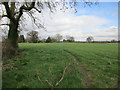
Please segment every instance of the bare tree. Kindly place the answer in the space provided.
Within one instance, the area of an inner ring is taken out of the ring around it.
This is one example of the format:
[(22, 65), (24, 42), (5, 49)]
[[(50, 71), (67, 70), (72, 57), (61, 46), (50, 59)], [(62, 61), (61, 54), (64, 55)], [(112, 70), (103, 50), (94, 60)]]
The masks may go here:
[(66, 38), (68, 42), (74, 42), (75, 41), (73, 36), (71, 36), (67, 35)]
[(38, 32), (36, 31), (31, 31), (27, 33), (28, 39), (29, 37), (29, 42), (33, 43), (37, 43), (38, 39), (39, 39), (38, 36)]
[[(0, 5), (1, 5), (0, 8), (4, 6), (5, 10), (2, 10), (2, 15), (0, 17), (1, 20), (2, 18), (6, 17), (8, 18), (8, 22), (6, 23), (1, 24), (0, 26), (3, 25), (7, 25), (9, 27), (8, 34), (8, 42), (11, 48), (14, 48), (14, 50), (17, 50), (18, 46), (17, 40), (18, 38), (18, 34), (21, 27), (20, 27), (22, 23), (26, 17), (24, 17), (23, 13), (25, 13), (29, 15), (33, 21), (35, 25), (39, 28), (42, 28), (40, 27), (44, 28), (44, 26), (39, 23), (36, 23), (37, 18), (35, 17), (34, 13), (36, 12), (41, 13), (44, 8), (47, 8), (51, 11), (49, 12), (53, 12), (55, 9), (57, 5), (61, 4), (61, 9), (64, 10), (70, 7), (71, 8), (75, 7), (76, 3), (75, 0), (70, 0), (71, 3), (64, 1), (66, 0), (61, 0), (61, 2), (56, 2), (51, 0), (48, 2), (45, 1), (47, 0), (40, 0), (42, 1), (34, 0), (30, 0), (30, 2), (21, 2), (18, 0), (9, 0), (9, 2), (1, 2)], [(90, 0), (83, 0), (82, 1), (86, 3), (84, 4), (90, 5), (88, 6), (92, 5), (92, 1), (91, 3)], [(13, 55), (15, 54), (13, 53), (12, 53)], [(10, 50), (9, 48), (8, 50)]]
[(86, 38), (87, 42), (91, 42), (95, 39), (91, 36), (90, 35), (87, 39)]
[(58, 34), (56, 34), (54, 38), (55, 38), (57, 42), (61, 42), (59, 41), (63, 38), (62, 35)]

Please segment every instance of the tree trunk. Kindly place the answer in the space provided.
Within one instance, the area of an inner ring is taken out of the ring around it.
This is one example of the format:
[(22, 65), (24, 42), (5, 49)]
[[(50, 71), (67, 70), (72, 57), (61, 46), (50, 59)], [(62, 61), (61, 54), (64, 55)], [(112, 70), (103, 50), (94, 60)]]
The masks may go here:
[(14, 48), (18, 48), (17, 40), (18, 38), (18, 34), (17, 27), (18, 29), (18, 24), (15, 24), (11, 22), (10, 23), (8, 35), (8, 40), (10, 45)]
[(34, 9), (35, 3), (36, 2), (32, 2), (30, 6), (28, 7), (27, 5), (27, 7), (24, 5), (22, 5), (19, 9), (19, 13), (16, 17), (15, 14), (15, 8), (16, 10), (15, 0), (11, 0), (13, 1), (11, 3), (5, 2), (3, 2), (3, 4), (5, 7), (7, 15), (6, 15), (10, 20), (9, 29), (7, 42), (3, 44), (6, 44), (2, 47), (4, 47), (3, 50), (3, 56), (10, 57), (8, 56), (13, 56), (16, 52), (18, 48), (18, 41), (17, 43), (18, 35), (18, 29), (17, 31), (18, 27), (20, 18), (21, 17), (23, 13), (23, 9), (24, 10), (30, 11), (33, 7)]
[(9, 29), (7, 42), (6, 45), (7, 43), (6, 49), (7, 47), (6, 51), (9, 55), (10, 56), (16, 55), (15, 54), (18, 48), (18, 42), (17, 44), (18, 36), (18, 29), (17, 31), (18, 27), (18, 26), (17, 22), (15, 25), (11, 20), (10, 22)]

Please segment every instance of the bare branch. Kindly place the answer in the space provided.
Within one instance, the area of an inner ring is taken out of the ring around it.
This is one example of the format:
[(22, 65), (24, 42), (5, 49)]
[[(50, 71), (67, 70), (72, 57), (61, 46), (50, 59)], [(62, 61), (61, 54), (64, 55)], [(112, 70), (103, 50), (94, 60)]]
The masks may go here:
[(34, 9), (40, 13), (41, 13), (41, 10), (38, 10), (35, 6)]
[(27, 7), (23, 5), (21, 8), (22, 9), (30, 11), (33, 7), (34, 9), (35, 3), (36, 2), (32, 2), (30, 6), (31, 7)]
[[(20, 7), (19, 16), (18, 14), (17, 21), (18, 21), (22, 15), (23, 14), (23, 10), (25, 10), (30, 11), (33, 7), (34, 9), (35, 3), (36, 2), (31, 2), (31, 5), (29, 7), (24, 5)], [(36, 0), (34, 0), (34, 1), (35, 1)]]
[(38, 28), (44, 28), (45, 30), (45, 27), (39, 23), (39, 26), (37, 22), (36, 24), (36, 19), (35, 18), (32, 14), (31, 12), (26, 13), (30, 16), (34, 23)]
[(65, 73), (67, 69), (70, 65), (70, 63), (64, 68), (63, 73), (60, 79), (55, 85), (49, 82), (48, 80), (41, 80), (39, 76), (38, 75), (38, 80), (42, 82), (43, 81), (43, 82), (47, 82), (52, 88), (52, 89), (57, 87), (62, 80), (64, 79)]
[(2, 17), (8, 17), (8, 15), (2, 15)]
[(43, 82), (47, 82), (53, 89), (54, 87), (48, 80), (41, 80), (39, 76), (38, 75), (38, 80), (42, 82), (43, 81)]
[(0, 26), (5, 25), (9, 26), (9, 24), (0, 24)]
[(49, 8), (50, 12), (52, 12), (53, 13), (55, 9), (56, 11), (56, 3), (53, 3), (52, 1), (50, 2), (45, 2), (46, 6)]
[(3, 4), (5, 7), (7, 13), (7, 17), (14, 23), (16, 23), (16, 19), (12, 16), (11, 11), (9, 7), (8, 2), (3, 2)]
[(55, 87), (59, 85), (59, 84), (64, 78), (64, 77), (66, 70), (70, 64), (70, 62), (65, 68), (62, 75), (60, 79), (55, 85)]
[(19, 14), (16, 19), (17, 19), (18, 22), (23, 13), (23, 10), (20, 8)]

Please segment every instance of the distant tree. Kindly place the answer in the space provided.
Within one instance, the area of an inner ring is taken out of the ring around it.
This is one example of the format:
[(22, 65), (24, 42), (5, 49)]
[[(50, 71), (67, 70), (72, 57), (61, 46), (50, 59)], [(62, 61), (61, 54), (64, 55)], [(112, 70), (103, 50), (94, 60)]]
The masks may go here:
[(31, 43), (37, 43), (38, 39), (39, 39), (38, 36), (38, 32), (36, 31), (31, 31), (27, 33), (28, 38)]
[(51, 37), (52, 42), (57, 42), (57, 39), (55, 37)]
[(63, 39), (63, 42), (66, 42), (68, 40)]
[(26, 42), (25, 41), (24, 35), (20, 35), (18, 38), (18, 43)]
[(113, 43), (117, 41), (113, 39), (113, 40), (110, 41), (113, 42)]
[(87, 39), (86, 38), (87, 42), (91, 42), (95, 39), (91, 36), (90, 35)]
[(45, 43), (46, 41), (46, 39), (40, 39), (39, 38), (38, 43)]
[(57, 42), (61, 42), (59, 41), (64, 37), (62, 35), (58, 34), (56, 34), (54, 38), (54, 40), (55, 38)]
[(68, 42), (74, 42), (75, 41), (73, 36), (71, 36), (67, 35), (66, 37)]
[(45, 43), (46, 41), (46, 39), (42, 39), (42, 42)]
[(120, 43), (120, 40), (118, 40), (118, 43)]
[(51, 43), (52, 41), (51, 37), (48, 37), (46, 41), (46, 43)]

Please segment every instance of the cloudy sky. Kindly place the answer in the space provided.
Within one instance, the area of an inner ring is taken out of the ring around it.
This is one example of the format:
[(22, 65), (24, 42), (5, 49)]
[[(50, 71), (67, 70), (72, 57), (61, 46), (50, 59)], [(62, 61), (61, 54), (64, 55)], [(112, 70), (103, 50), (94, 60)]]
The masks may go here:
[[(34, 30), (38, 31), (39, 32), (39, 36), (43, 39), (43, 38), (47, 38), (49, 36), (53, 37), (56, 34), (61, 34), (65, 40), (66, 35), (69, 35), (74, 37), (76, 41), (85, 41), (88, 36), (93, 36), (94, 38), (94, 40), (113, 40), (113, 39), (117, 40), (118, 38), (118, 2), (99, 2), (99, 4), (97, 5), (93, 5), (90, 7), (84, 4), (85, 3), (78, 2), (76, 7), (77, 11), (76, 13), (72, 12), (75, 11), (71, 9), (67, 10), (64, 12), (60, 10), (59, 11), (59, 6), (57, 9), (54, 13), (50, 13), (48, 9), (44, 9), (43, 11), (44, 12), (40, 14), (36, 13), (36, 18), (37, 16), (38, 20), (37, 22), (39, 22), (45, 26), (46, 28), (46, 30), (42, 29), (43, 28), (38, 28), (32, 24), (30, 17), (26, 16), (28, 17), (24, 22), (26, 31), (20, 33), (26, 35), (27, 31)], [(24, 13), (24, 15), (28, 15), (26, 14)]]
[(99, 4), (98, 5), (94, 5), (90, 7), (80, 2), (78, 2), (76, 7), (77, 11), (76, 13), (73, 13), (73, 10), (66, 10), (65, 12), (58, 10), (54, 13), (50, 13), (46, 10), (40, 15), (38, 15), (43, 25), (44, 24), (46, 28), (46, 30), (35, 28), (34, 26), (30, 25), (27, 26), (27, 30), (29, 27), (32, 31), (33, 26), (34, 28), (34, 30), (39, 31), (39, 33), (42, 38), (46, 38), (49, 36), (53, 36), (58, 33), (62, 35), (65, 39), (66, 35), (74, 36), (76, 41), (85, 41), (88, 36), (93, 36), (95, 40), (109, 40), (116, 39), (117, 41), (118, 33), (118, 3), (116, 2), (99, 2)]

